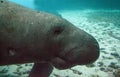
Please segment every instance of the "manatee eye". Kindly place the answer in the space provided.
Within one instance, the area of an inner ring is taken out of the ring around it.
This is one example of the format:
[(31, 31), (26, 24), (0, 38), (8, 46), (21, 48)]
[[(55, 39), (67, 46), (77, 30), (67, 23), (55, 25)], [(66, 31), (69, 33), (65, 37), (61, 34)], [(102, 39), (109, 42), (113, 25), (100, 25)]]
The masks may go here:
[(57, 35), (63, 32), (64, 28), (65, 27), (60, 26), (59, 27), (55, 27), (53, 31), (54, 34)]
[(1, 0), (0, 2), (3, 3), (5, 1)]

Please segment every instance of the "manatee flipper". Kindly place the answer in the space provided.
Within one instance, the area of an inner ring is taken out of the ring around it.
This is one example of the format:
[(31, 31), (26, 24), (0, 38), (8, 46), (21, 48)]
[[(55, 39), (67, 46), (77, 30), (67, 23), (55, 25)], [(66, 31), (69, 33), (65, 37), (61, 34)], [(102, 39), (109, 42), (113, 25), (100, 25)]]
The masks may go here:
[(35, 63), (33, 67), (29, 76), (30, 77), (49, 77), (49, 76), (51, 73), (53, 69), (52, 65), (48, 63)]

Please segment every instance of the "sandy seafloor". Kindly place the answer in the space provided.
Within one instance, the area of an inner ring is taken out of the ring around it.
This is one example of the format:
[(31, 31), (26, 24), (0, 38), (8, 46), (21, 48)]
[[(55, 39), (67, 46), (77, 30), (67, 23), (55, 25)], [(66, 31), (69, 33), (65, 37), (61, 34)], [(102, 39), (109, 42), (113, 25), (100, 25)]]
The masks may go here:
[[(120, 77), (120, 11), (118, 10), (77, 10), (71, 11), (65, 10), (63, 11), (59, 11), (59, 12), (62, 16), (62, 17), (66, 19), (75, 25), (79, 28), (87, 32), (96, 38), (100, 46), (100, 56), (98, 60), (92, 64), (88, 65), (83, 65), (81, 66), (79, 65), (66, 70), (62, 70), (54, 69), (50, 77)], [(31, 64), (25, 64), (19, 65), (21, 64), (16, 65), (4, 66), (0, 66), (0, 77), (27, 77), (33, 64), (29, 63)]]

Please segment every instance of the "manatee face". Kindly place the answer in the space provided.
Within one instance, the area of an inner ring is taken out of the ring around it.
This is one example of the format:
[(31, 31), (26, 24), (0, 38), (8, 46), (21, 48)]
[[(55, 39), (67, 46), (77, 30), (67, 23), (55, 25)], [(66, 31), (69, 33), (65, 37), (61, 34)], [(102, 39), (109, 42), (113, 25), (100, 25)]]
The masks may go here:
[(51, 61), (55, 67), (61, 69), (65, 69), (73, 66), (78, 65), (88, 64), (94, 62), (99, 56), (99, 46), (96, 40), (90, 35), (82, 30), (77, 28), (77, 27), (74, 26), (70, 23), (63, 19), (64, 20), (60, 23), (62, 24), (57, 24), (52, 31), (55, 32), (53, 33), (55, 34), (50, 36), (52, 40), (56, 41), (58, 45), (59, 44), (60, 45), (60, 49), (58, 50), (60, 50), (57, 54), (55, 58), (51, 60)]
[(42, 61), (50, 62), (51, 63), (57, 68), (61, 69), (65, 69), (73, 66), (76, 65), (88, 64), (94, 62), (99, 56), (99, 47), (97, 42), (92, 36), (80, 29), (79, 29), (69, 22), (62, 18), (57, 17), (53, 15), (47, 13), (34, 11), (32, 10), (13, 3), (6, 0), (0, 0), (0, 10), (3, 10), (1, 11), (0, 12), (0, 65), (12, 64), (25, 63), (34, 62), (39, 63)]

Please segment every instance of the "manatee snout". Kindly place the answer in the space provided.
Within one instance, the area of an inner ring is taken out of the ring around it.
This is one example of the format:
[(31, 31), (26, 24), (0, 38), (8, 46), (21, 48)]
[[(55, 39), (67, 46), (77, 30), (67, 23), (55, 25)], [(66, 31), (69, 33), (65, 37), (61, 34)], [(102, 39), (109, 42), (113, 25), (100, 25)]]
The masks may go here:
[(94, 37), (80, 29), (79, 29), (74, 26), (70, 26), (70, 28), (68, 27), (66, 32), (70, 34), (64, 34), (64, 37), (62, 41), (61, 41), (63, 44), (63, 48), (57, 57), (52, 60), (53, 65), (57, 68), (60, 69), (64, 69), (69, 68), (73, 66), (78, 65), (88, 64), (92, 63), (98, 59), (99, 55), (99, 47), (98, 43)]

